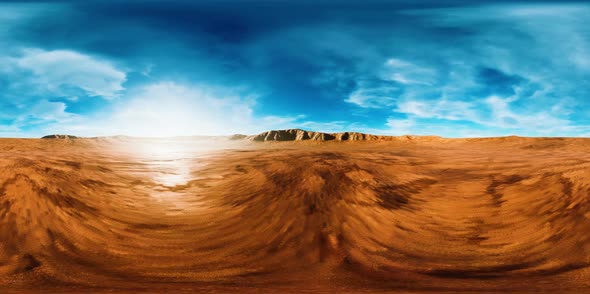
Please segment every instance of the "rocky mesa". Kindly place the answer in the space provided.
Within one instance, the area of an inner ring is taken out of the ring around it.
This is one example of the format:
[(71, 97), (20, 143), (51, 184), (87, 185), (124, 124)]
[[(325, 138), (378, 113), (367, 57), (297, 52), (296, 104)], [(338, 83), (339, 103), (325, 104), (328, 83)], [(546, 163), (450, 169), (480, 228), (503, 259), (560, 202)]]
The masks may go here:
[(383, 136), (354, 132), (328, 133), (310, 131), (299, 129), (289, 129), (285, 130), (273, 130), (261, 133), (250, 138), (254, 141), (260, 142), (269, 141), (301, 141), (305, 140), (318, 141), (328, 141), (332, 140), (341, 141), (367, 141), (384, 140), (388, 138), (388, 136)]
[(78, 139), (78, 137), (77, 136), (67, 135), (57, 134), (53, 134), (51, 135), (43, 136), (42, 139)]

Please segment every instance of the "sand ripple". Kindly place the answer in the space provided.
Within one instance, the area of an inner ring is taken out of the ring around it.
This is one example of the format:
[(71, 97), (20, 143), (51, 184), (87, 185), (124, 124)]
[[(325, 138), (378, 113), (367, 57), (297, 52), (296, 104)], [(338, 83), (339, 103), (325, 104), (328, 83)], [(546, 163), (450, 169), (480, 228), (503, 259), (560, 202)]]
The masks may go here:
[(570, 146), (546, 144), (459, 141), (443, 145), (432, 143), (342, 143), (311, 145), (292, 143), (247, 145), (202, 156), (182, 157), (184, 181), (164, 184), (153, 177), (156, 165), (146, 163), (103, 142), (79, 141), (75, 143), (5, 140), (0, 156), (0, 284), (9, 289), (107, 289), (130, 290), (203, 289), (225, 291), (265, 289), (279, 291), (360, 291), (385, 290), (432, 291), (585, 291), (590, 289), (590, 158), (585, 141), (576, 141)]

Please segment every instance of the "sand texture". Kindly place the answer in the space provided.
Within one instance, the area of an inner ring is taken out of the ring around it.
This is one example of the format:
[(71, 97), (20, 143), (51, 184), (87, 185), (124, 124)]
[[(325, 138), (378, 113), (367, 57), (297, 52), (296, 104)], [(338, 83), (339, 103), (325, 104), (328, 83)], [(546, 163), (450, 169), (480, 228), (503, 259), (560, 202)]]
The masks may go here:
[[(221, 138), (133, 139), (129, 138), (67, 139), (0, 139), (0, 292), (155, 292), (345, 293), (372, 292), (426, 293), (435, 292), (590, 293), (590, 139), (532, 138), (446, 139), (434, 137), (402, 137), (387, 140), (315, 141), (316, 134), (293, 133), (281, 136), (312, 138), (303, 142), (256, 142), (249, 138)], [(267, 134), (257, 141), (276, 141), (281, 134)], [(355, 132), (348, 137), (363, 138)]]

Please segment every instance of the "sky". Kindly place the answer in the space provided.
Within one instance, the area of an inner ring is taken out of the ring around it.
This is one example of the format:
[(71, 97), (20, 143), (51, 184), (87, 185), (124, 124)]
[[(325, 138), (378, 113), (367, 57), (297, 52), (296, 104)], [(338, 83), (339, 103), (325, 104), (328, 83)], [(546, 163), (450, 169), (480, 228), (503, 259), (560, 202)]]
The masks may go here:
[(324, 0), (98, 1), (4, 1), (0, 3), (0, 137), (36, 137), (56, 133), (83, 136), (129, 135), (134, 136), (167, 136), (253, 134), (271, 129), (299, 128), (327, 132), (355, 131), (388, 135), (437, 135), (446, 137), (529, 136), (590, 136), (590, 4), (582, 2), (446, 1)]

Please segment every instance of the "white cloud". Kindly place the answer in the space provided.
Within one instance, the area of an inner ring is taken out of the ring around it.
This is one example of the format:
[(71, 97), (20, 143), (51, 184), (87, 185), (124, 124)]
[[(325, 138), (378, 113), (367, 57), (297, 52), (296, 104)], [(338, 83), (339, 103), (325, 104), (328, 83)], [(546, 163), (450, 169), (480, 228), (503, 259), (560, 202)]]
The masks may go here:
[(18, 120), (24, 120), (24, 117), (30, 117), (44, 121), (54, 121), (58, 120), (63, 123), (65, 120), (74, 116), (73, 114), (66, 112), (66, 107), (65, 103), (59, 102), (51, 102), (46, 100), (42, 100), (37, 103), (31, 106), (30, 107), (29, 111), (25, 112)]
[(432, 86), (436, 81), (436, 71), (430, 68), (418, 66), (407, 61), (394, 58), (389, 58), (381, 70), (380, 75), (382, 79), (394, 81), (405, 85), (414, 84), (426, 86)]
[(477, 120), (477, 114), (475, 110), (475, 106), (473, 103), (462, 101), (456, 101), (441, 99), (442, 100), (428, 101), (408, 100), (397, 104), (396, 111), (420, 118), (433, 118), (449, 120)]
[(45, 125), (57, 125), (73, 123), (80, 118), (78, 115), (66, 112), (66, 104), (61, 102), (54, 102), (46, 100), (41, 100), (29, 105), (19, 105), (20, 110), (18, 114), (3, 116), (11, 121), (8, 124), (0, 125), (0, 137), (12, 137), (35, 136), (45, 135), (45, 133), (37, 131), (27, 134), (23, 132), (23, 129), (28, 127), (35, 126), (42, 129)]
[(398, 119), (388, 118), (386, 125), (390, 128), (389, 133), (396, 135), (403, 135), (414, 134), (414, 128), (416, 124), (414, 120), (412, 119)]
[(65, 123), (50, 125), (44, 131), (48, 133), (66, 133), (76, 135), (89, 136), (127, 135), (145, 137), (189, 136), (196, 135), (228, 135), (236, 133), (255, 134), (269, 129), (290, 128), (297, 124), (304, 116), (265, 116), (259, 117), (254, 114), (253, 107), (256, 101), (256, 95), (244, 95), (231, 89), (215, 87), (204, 85), (186, 85), (173, 82), (159, 82), (138, 89), (129, 95), (128, 100), (116, 102), (114, 111), (106, 116), (84, 117), (79, 117), (69, 123)]
[[(490, 96), (481, 103), (473, 102), (441, 100), (425, 101), (406, 101), (398, 104), (396, 111), (407, 115), (408, 119), (388, 119), (386, 125), (389, 129), (389, 133), (398, 135), (407, 134), (434, 134), (453, 137), (474, 136), (497, 136), (509, 134), (528, 136), (544, 136), (554, 134), (560, 134), (564, 136), (573, 136), (590, 127), (572, 125), (570, 120), (563, 118), (563, 114), (559, 111), (555, 112), (549, 111), (527, 111), (515, 112), (511, 103), (518, 101), (517, 95), (503, 98), (498, 96)], [(465, 121), (471, 124), (440, 123), (440, 120), (451, 121)], [(432, 124), (432, 119), (439, 120), (439, 123)], [(558, 104), (553, 108), (559, 110), (560, 106)]]
[(56, 95), (64, 96), (68, 95), (68, 89), (75, 88), (83, 90), (88, 96), (99, 96), (108, 99), (116, 97), (120, 91), (124, 90), (123, 84), (126, 79), (126, 73), (114, 67), (110, 62), (98, 59), (91, 56), (68, 50), (61, 50), (47, 51), (39, 49), (27, 49), (23, 51), (22, 56), (11, 58), (13, 66), (21, 70), (27, 71), (31, 73), (29, 82), (42, 90), (46, 90)]
[[(383, 97), (391, 97), (372, 85), (358, 87), (345, 99), (362, 107), (389, 109), (405, 115), (409, 119), (390, 118), (385, 125), (388, 133), (440, 134), (450, 136), (474, 136), (515, 134), (519, 135), (540, 136), (550, 135), (575, 136), (586, 133), (590, 126), (586, 125), (588, 87), (584, 86), (588, 79), (590, 67), (590, 32), (586, 23), (590, 8), (587, 4), (557, 5), (508, 5), (460, 7), (444, 9), (431, 9), (407, 12), (429, 22), (423, 25), (436, 29), (456, 28), (457, 36), (451, 35), (449, 40), (463, 43), (457, 46), (439, 40), (435, 34), (431, 41), (420, 36), (415, 39), (409, 36), (400, 41), (413, 50), (399, 53), (392, 49), (392, 56), (380, 56), (385, 66), (377, 66), (371, 71), (358, 73), (364, 78), (372, 76), (383, 81), (393, 81), (399, 85), (400, 91), (393, 99), (383, 99), (384, 103), (377, 102)], [(513, 84), (494, 77), (487, 81), (482, 69), (494, 69), (508, 77), (516, 78)], [(421, 54), (430, 51), (434, 54)]]
[(515, 113), (510, 107), (510, 103), (515, 100), (513, 97), (503, 98), (495, 96), (491, 96), (485, 100), (491, 109), (492, 115), (492, 120), (484, 123), (495, 127), (512, 128), (520, 128), (536, 132), (537, 133), (549, 133), (558, 129), (563, 129), (569, 126), (571, 122), (569, 120), (561, 118), (551, 113), (547, 112), (523, 113)]
[(20, 129), (16, 126), (12, 124), (10, 125), (0, 125), (0, 134), (9, 133), (16, 133), (20, 131)]
[(378, 108), (389, 107), (394, 105), (400, 92), (400, 88), (392, 86), (365, 86), (361, 81), (359, 88), (352, 92), (349, 97), (344, 101), (351, 103), (364, 108)]
[[(1, 116), (11, 121), (10, 125), (5, 125), (14, 136), (15, 132), (22, 132), (19, 136), (28, 135), (36, 136), (41, 135), (46, 125), (64, 125), (71, 124), (81, 119), (81, 117), (67, 111), (67, 103), (50, 100), (54, 98), (73, 100), (78, 99), (78, 95), (97, 96), (108, 99), (116, 97), (123, 88), (122, 84), (126, 78), (126, 74), (116, 68), (108, 62), (73, 51), (65, 50), (48, 51), (39, 49), (26, 49), (21, 51), (18, 56), (8, 54), (0, 57), (0, 73), (2, 77), (2, 89), (1, 98), (6, 106)], [(34, 134), (24, 130), (30, 129), (35, 128)]]
[(354, 104), (363, 108), (381, 108), (394, 106), (407, 90), (417, 87), (422, 88), (432, 86), (437, 82), (437, 75), (435, 70), (425, 67), (419, 66), (408, 61), (395, 58), (389, 58), (376, 69), (376, 75), (378, 80), (364, 80), (360, 78), (356, 80), (357, 86), (355, 90), (345, 99), (346, 102)]

